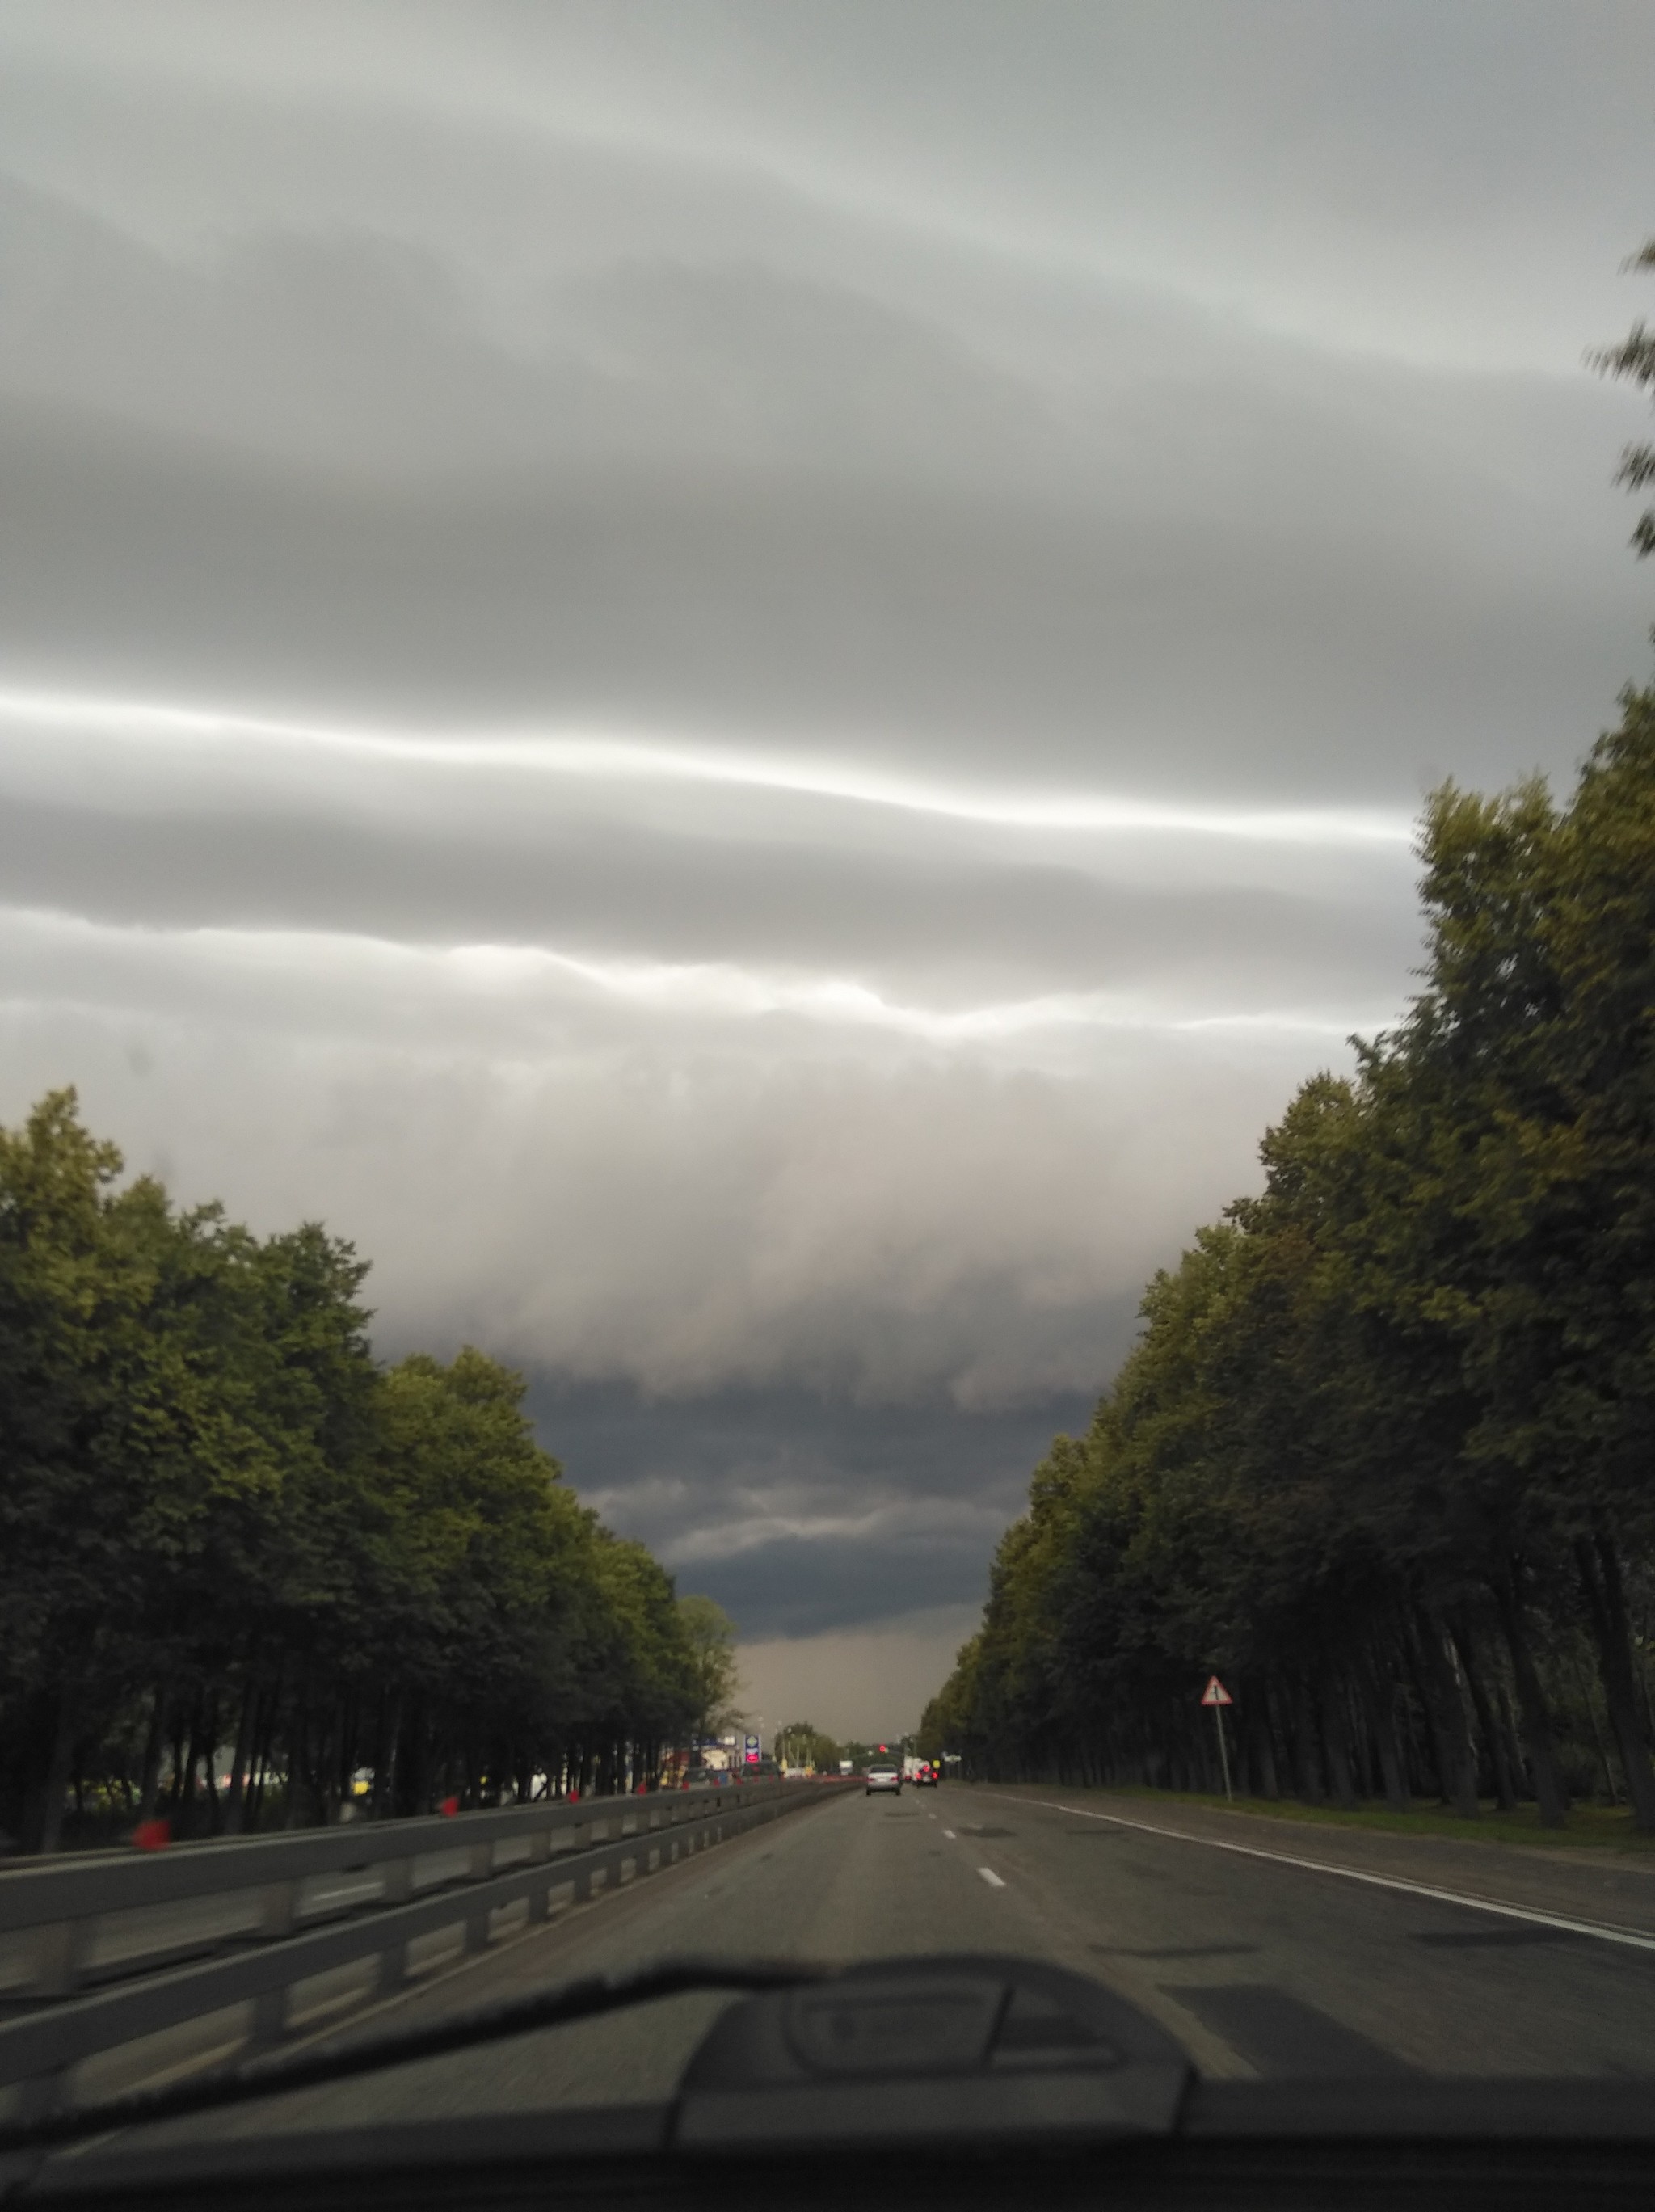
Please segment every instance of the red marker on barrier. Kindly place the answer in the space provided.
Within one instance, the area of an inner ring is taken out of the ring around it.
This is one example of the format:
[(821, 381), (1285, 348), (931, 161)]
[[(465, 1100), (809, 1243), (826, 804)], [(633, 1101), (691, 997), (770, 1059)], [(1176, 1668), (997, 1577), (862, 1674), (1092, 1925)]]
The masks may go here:
[(451, 1795), (441, 1802), (439, 1809), (441, 1814), (447, 1817), (455, 1817), (460, 1810), (460, 1802), (458, 1796)]
[(172, 1838), (170, 1820), (163, 1817), (156, 1817), (139, 1822), (131, 1832), (130, 1841), (137, 1850), (151, 1851), (164, 1849), (169, 1845)]

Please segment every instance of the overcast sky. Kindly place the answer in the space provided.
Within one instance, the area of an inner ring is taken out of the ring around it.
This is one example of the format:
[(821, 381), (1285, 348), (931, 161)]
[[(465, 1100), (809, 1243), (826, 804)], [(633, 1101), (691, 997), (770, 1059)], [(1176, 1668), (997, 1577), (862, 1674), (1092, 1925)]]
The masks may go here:
[(1399, 1012), (1419, 953), (1409, 824), (1434, 782), (1565, 778), (1649, 659), (1650, 578), (1625, 550), (1633, 511), (1610, 480), (1642, 410), (1581, 364), (1647, 304), (1618, 264), (1655, 226), (1655, 10), (1628, 3), (876, 0), (396, 5), (0, 0), (0, 1116), (66, 1081), (130, 1161), (268, 1230), (319, 1214), (370, 1256), (383, 1352), (476, 1341), (529, 1372), (542, 1435), (584, 1494), (737, 1616), (755, 1711), (875, 1734), (911, 1725), (974, 1617), (991, 1551), (1050, 1435), (1082, 1421), (1129, 1341), (1142, 1281), (1256, 1175), (1257, 1139), (1299, 1081)]

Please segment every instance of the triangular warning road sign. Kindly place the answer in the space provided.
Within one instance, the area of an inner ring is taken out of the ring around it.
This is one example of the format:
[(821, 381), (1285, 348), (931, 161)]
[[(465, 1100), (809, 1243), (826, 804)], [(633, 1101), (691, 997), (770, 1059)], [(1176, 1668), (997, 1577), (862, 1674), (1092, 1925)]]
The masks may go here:
[(1203, 1705), (1225, 1706), (1232, 1705), (1234, 1700), (1215, 1674), (1209, 1678), (1200, 1701)]

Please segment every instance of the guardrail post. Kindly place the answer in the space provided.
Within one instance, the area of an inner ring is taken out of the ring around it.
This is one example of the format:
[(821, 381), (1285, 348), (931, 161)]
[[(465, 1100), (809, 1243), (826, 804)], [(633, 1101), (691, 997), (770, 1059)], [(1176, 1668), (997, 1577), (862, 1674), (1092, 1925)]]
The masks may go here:
[(405, 1984), (408, 1971), (408, 1946), (406, 1941), (398, 1941), (388, 1946), (379, 1955), (375, 1986), (376, 1996), (392, 1996)]
[(382, 1901), (387, 1905), (400, 1905), (410, 1901), (414, 1892), (415, 1858), (410, 1855), (382, 1863)]
[(25, 2124), (45, 2118), (54, 2112), (60, 2102), (64, 2068), (57, 2068), (24, 2079), (17, 2084), (12, 2118), (15, 2123)]
[[(403, 1987), (408, 1977), (408, 1944), (404, 1939), (390, 1944), (379, 1954), (375, 1982), (375, 1996), (393, 1996)], [(400, 1905), (411, 1901), (414, 1893), (415, 1856), (405, 1854), (382, 1864), (382, 1900), (386, 1906)]]
[(282, 1938), (293, 1933), (298, 1886), (294, 1881), (275, 1883), (265, 1890), (259, 1920), (259, 1935), (269, 1941)]
[(49, 1923), (39, 1930), (35, 1947), (34, 1991), (41, 1996), (54, 1996), (70, 1995), (77, 1986), (95, 1918)]
[(280, 2041), (286, 2035), (289, 1988), (284, 1984), (260, 1992), (252, 2001), (250, 2039), (255, 2046)]

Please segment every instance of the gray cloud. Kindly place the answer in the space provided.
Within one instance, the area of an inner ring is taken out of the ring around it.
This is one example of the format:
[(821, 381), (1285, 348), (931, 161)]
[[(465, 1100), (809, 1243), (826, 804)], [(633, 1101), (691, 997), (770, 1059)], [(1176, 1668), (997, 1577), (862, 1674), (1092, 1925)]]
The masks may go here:
[(1120, 1337), (1118, 1315), (1168, 1248), (1253, 1177), (1255, 1134), (1314, 1051), (1292, 1035), (1113, 1031), (1073, 1065), (1041, 1071), (1030, 1040), (961, 1053), (779, 1018), (731, 1024), (700, 1012), (625, 1021), (568, 997), (516, 1022), (502, 1043), (487, 981), (428, 988), (394, 956), (371, 955), (361, 975), (340, 976), (312, 945), (277, 961), (256, 944), (245, 960), (186, 942), (155, 947), (8, 923), (0, 950), (15, 994), (0, 1018), (9, 1081), (19, 1098), (73, 1073), (95, 1121), (118, 1137), (137, 1167), (171, 1161), (183, 1196), (218, 1195), (263, 1228), (320, 1212), (377, 1261), (373, 1290), (386, 1348), (475, 1338), (509, 1357), (590, 1380), (620, 1376), (680, 1401), (729, 1384), (787, 1383), (874, 1402), (995, 1406), (1095, 1388)]
[(1624, 398), (1589, 381), (1345, 358), (1094, 280), (1063, 303), (996, 257), (918, 302), (876, 264), (828, 281), (749, 260), (629, 259), (539, 288), (536, 325), (510, 343), (432, 248), (362, 232), (267, 234), (173, 259), (59, 203), (14, 191), (5, 227), (17, 313), (0, 375), (21, 410), (0, 435), (16, 453), (0, 574), (33, 659), (155, 690), (394, 704), (407, 714), (532, 712), (788, 739), (815, 734), (931, 760), (1003, 757), (1139, 788), (1197, 775), (1235, 791), (1323, 790), (1411, 795), (1433, 763), (1567, 762), (1569, 711), (1636, 651), (1639, 589), (1603, 520), (1605, 462), (1628, 415)]
[[(1197, 783), (1231, 795), (1411, 799), (1445, 762), (1475, 777), (1572, 760), (1640, 647), (1637, 583), (1626, 578), (1614, 528), (1582, 559), (1579, 512), (1491, 495), (1482, 481), (1419, 484), (1416, 540), (1385, 544), (1372, 513), (1391, 457), (1301, 453), (1269, 474), (1294, 484), (1306, 462), (1324, 473), (1337, 513), (1294, 516), (1268, 480), (1240, 485), (1220, 505), (1198, 467), (1168, 486), (1160, 514), (1053, 509), (912, 484), (782, 473), (609, 471), (539, 487), (367, 495), (272, 477), (252, 489), (202, 450), (173, 451), (32, 415), (15, 433), (0, 562), (20, 672), (160, 697), (431, 718), (518, 716), (801, 743), (937, 763), (968, 763), (1152, 793)], [(1578, 409), (1597, 423), (1584, 498), (1597, 508), (1620, 425), (1590, 389)], [(1238, 448), (1257, 454), (1258, 433), (1238, 429)], [(1551, 442), (1519, 423), (1513, 442)]]
[(1340, 903), (1301, 888), (1123, 883), (1058, 860), (941, 854), (918, 834), (892, 851), (661, 835), (627, 823), (547, 825), (530, 842), (422, 830), (398, 834), (331, 818), (167, 814), (139, 817), (13, 799), (0, 816), (0, 873), (15, 905), (58, 909), (118, 927), (312, 931), (421, 945), (555, 945), (567, 953), (644, 961), (667, 950), (681, 963), (743, 962), (759, 947), (767, 963), (800, 974), (839, 969), (901, 999), (949, 1007), (1056, 991), (1135, 990), (1198, 1015), (1233, 1008), (1388, 1008), (1419, 948), (1416, 922), (1400, 897), (1385, 897), (1385, 875)]

